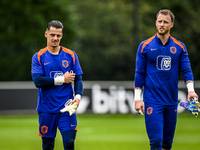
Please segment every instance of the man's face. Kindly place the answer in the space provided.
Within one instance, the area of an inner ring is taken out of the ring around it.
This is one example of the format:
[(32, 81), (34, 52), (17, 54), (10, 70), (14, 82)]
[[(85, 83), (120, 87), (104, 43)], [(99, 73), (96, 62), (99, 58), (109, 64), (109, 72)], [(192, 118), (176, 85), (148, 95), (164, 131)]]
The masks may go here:
[(62, 30), (62, 28), (60, 28), (50, 27), (50, 30), (48, 30), (45, 32), (45, 36), (47, 39), (47, 45), (52, 47), (55, 48), (59, 46), (60, 42), (60, 40), (61, 40), (63, 35)]
[(173, 26), (174, 24), (171, 20), (171, 19), (170, 15), (165, 15), (162, 14), (158, 15), (156, 22), (156, 25), (158, 34), (162, 35), (166, 35), (165, 34), (170, 32), (170, 30)]

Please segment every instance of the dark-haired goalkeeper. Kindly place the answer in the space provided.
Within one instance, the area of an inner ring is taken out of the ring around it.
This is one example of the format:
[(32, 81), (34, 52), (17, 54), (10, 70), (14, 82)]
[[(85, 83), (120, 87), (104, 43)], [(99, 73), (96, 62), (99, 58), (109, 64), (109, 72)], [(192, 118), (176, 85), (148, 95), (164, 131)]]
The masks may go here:
[[(39, 134), (42, 138), (42, 144), (43, 150), (53, 150), (57, 129), (57, 127), (60, 131), (62, 136), (64, 148), (66, 150), (74, 150), (74, 143), (76, 135), (77, 127), (77, 121), (75, 112), (79, 104), (81, 97), (83, 89), (82, 78), (83, 73), (77, 56), (75, 52), (59, 45), (63, 35), (63, 24), (59, 21), (54, 20), (49, 22), (47, 26), (47, 30), (45, 32), (45, 36), (47, 39), (47, 47), (43, 48), (33, 55), (32, 62), (32, 77), (35, 84), (38, 89), (38, 99), (37, 108), (39, 119)], [(74, 86), (71, 84), (74, 83)]]

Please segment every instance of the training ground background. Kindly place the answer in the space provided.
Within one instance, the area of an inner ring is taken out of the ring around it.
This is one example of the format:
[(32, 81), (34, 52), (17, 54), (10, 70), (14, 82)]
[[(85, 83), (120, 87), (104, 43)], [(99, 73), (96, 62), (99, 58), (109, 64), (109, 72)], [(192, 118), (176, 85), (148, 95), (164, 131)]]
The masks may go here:
[[(84, 91), (80, 105), (77, 111), (78, 127), (77, 137), (75, 144), (76, 150), (145, 150), (149, 149), (149, 140), (146, 133), (145, 126), (144, 117), (136, 113), (134, 109), (134, 100), (133, 81), (120, 82), (118, 81), (114, 82), (104, 81), (84, 81)], [(30, 150), (41, 149), (41, 139), (38, 135), (38, 120), (37, 113), (35, 110), (37, 103), (37, 90), (32, 81), (28, 82), (0, 82), (0, 150)], [(178, 110), (178, 117), (177, 126), (174, 139), (173, 149), (178, 150), (198, 149), (200, 140), (199, 139), (200, 131), (198, 127), (200, 123), (199, 117), (195, 117), (183, 108), (179, 107)], [(183, 81), (179, 81), (179, 101), (185, 101), (187, 97), (187, 91)], [(56, 139), (55, 150), (63, 149), (61, 136), (59, 130)], [(200, 89), (199, 82), (195, 80), (195, 88), (198, 95)]]
[[(84, 89), (82, 97), (81, 102), (77, 111), (77, 114), (130, 114), (128, 113), (134, 114), (138, 113), (134, 109), (134, 98), (133, 81), (83, 81)], [(32, 81), (27, 81), (25, 82), (0, 82), (0, 114), (29, 114), (36, 113), (35, 109), (37, 105), (37, 89)], [(187, 101), (187, 90), (183, 81), (179, 81), (179, 86), (178, 97), (179, 101)], [(199, 96), (200, 90), (200, 81), (195, 81), (195, 91)], [(179, 106), (178, 109), (178, 113), (182, 113), (187, 110)]]

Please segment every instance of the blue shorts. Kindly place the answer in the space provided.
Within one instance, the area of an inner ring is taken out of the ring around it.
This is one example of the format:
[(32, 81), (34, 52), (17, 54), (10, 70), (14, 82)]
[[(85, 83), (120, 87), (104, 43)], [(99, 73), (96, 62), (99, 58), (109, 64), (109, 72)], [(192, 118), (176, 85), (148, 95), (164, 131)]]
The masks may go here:
[(156, 149), (161, 150), (162, 148), (167, 149), (171, 149), (176, 126), (177, 118), (177, 105), (157, 105), (150, 103), (145, 103), (145, 121), (147, 133), (150, 140), (151, 150)]
[(39, 120), (39, 136), (43, 137), (56, 138), (57, 128), (59, 129), (61, 133), (68, 130), (77, 130), (77, 123), (76, 114), (74, 114), (71, 116), (70, 117), (68, 112), (62, 113), (48, 113), (38, 112)]

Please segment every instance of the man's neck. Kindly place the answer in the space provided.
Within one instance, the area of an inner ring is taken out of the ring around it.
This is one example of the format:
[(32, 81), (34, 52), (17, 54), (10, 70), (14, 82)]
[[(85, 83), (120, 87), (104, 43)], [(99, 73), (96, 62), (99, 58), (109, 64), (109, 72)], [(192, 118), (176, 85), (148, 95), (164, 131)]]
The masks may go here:
[(163, 35), (161, 35), (157, 33), (158, 38), (160, 39), (164, 46), (166, 44), (169, 38), (170, 35), (171, 34), (167, 33)]
[(60, 46), (55, 47), (49, 46), (47, 46), (47, 49), (50, 53), (55, 54), (59, 54), (60, 48)]

